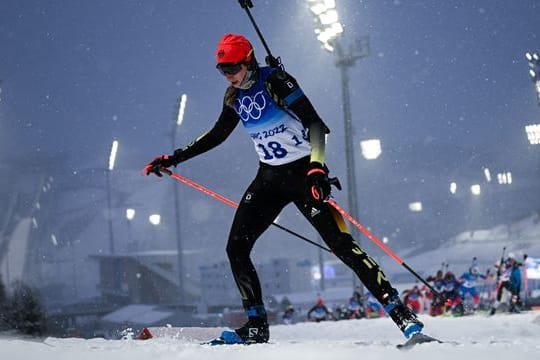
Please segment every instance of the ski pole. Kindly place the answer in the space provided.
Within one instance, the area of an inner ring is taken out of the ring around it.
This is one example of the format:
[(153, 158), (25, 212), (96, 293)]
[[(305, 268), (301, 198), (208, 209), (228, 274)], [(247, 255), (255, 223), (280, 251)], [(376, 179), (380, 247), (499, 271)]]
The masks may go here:
[(493, 301), (496, 301), (497, 297), (498, 288), (501, 275), (501, 271), (503, 266), (504, 259), (506, 247), (504, 246), (503, 245), (502, 251), (501, 258), (497, 267), (496, 277), (494, 285)]
[(377, 237), (345, 211), (341, 206), (336, 203), (333, 199), (329, 198), (327, 202), (346, 218), (362, 232), (366, 236), (371, 240), (383, 250), (399, 264), (409, 271), (413, 275), (431, 290), (434, 295), (444, 300), (447, 300), (438, 291), (425, 280), (411, 268), (396, 254), (392, 251), (381, 241)]
[(524, 293), (524, 305), (526, 306), (528, 302), (528, 287), (529, 289), (528, 283), (527, 264), (528, 255), (524, 253), (523, 258), (523, 273)]
[(501, 258), (499, 264), (498, 269), (497, 267), (496, 279), (496, 283), (497, 285), (500, 279), (501, 274), (501, 270), (503, 266), (504, 258), (506, 247), (504, 246), (502, 250)]
[(245, 10), (261, 41), (268, 55), (266, 56), (265, 61), (268, 66), (283, 69), (283, 64), (282, 66), (280, 57), (276, 58), (272, 55), (270, 49), (265, 40), (251, 13), (249, 9), (254, 6), (251, 0), (239, 0), (240, 6)]
[[(160, 171), (179, 181), (184, 183), (196, 189), (221, 201), (234, 208), (238, 208), (238, 203), (235, 202), (205, 187), (189, 179), (162, 167)], [(333, 252), (329, 249), (283, 226), (274, 222), (270, 225), (273, 225), (284, 231), (318, 247), (330, 253)]]

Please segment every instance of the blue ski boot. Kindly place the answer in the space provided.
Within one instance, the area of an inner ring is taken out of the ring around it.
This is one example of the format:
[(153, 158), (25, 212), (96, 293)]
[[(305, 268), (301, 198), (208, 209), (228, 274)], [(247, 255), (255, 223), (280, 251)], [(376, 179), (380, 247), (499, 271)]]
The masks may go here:
[(422, 322), (417, 317), (415, 313), (400, 300), (397, 290), (393, 288), (393, 293), (383, 295), (384, 308), (390, 317), (396, 324), (407, 338), (411, 338), (415, 334), (421, 333), (424, 326)]
[(224, 344), (247, 344), (264, 343), (268, 342), (270, 333), (269, 332), (269, 328), (266, 311), (263, 305), (250, 306), (246, 311), (246, 315), (248, 316), (248, 321), (240, 328), (233, 330), (227, 330), (223, 331), (220, 337)]

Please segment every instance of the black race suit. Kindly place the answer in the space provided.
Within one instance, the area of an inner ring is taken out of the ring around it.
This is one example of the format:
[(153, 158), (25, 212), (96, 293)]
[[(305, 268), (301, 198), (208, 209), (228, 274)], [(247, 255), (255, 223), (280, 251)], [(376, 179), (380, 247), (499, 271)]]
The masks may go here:
[[(369, 290), (380, 302), (392, 291), (391, 285), (377, 263), (363, 251), (349, 233), (341, 215), (327, 203), (317, 203), (312, 199), (306, 176), (310, 162), (310, 152), (316, 150), (310, 140), (317, 131), (319, 141), (329, 131), (297, 84), (295, 79), (286, 73), (267, 68), (259, 68), (255, 85), (247, 90), (228, 88), (222, 111), (217, 121), (211, 129), (185, 148), (176, 150), (175, 157), (181, 162), (217, 146), (226, 139), (241, 120), (250, 134), (261, 160), (257, 175), (245, 192), (234, 217), (226, 248), (232, 271), (246, 309), (255, 305), (263, 305), (260, 283), (254, 266), (249, 256), (257, 239), (271, 224), (285, 206), (293, 202), (307, 220), (313, 225), (332, 252), (354, 271)], [(258, 121), (265, 116), (264, 110), (271, 108), (268, 119), (260, 128)], [(294, 154), (290, 162), (285, 155)], [(297, 132), (286, 133), (291, 128)], [(280, 118), (287, 118), (285, 122), (280, 122)], [(297, 148), (293, 148), (297, 144), (302, 144)]]

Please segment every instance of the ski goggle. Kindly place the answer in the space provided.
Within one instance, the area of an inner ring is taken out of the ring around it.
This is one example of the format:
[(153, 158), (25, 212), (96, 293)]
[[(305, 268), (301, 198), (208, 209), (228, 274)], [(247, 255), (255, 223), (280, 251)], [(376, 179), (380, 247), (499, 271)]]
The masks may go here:
[(239, 62), (237, 63), (221, 63), (216, 65), (216, 67), (222, 75), (234, 75), (238, 73), (242, 68), (242, 64), (244, 64), (244, 62)]

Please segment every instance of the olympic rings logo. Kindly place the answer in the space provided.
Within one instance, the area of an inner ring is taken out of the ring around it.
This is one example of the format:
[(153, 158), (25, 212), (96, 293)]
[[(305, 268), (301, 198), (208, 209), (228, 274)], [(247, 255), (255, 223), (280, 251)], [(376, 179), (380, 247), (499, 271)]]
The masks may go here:
[(255, 120), (260, 118), (264, 109), (266, 105), (266, 100), (263, 94), (263, 91), (260, 91), (252, 97), (246, 96), (241, 99), (236, 99), (237, 104), (238, 105), (234, 107), (236, 112), (244, 122), (248, 121), (251, 118)]

